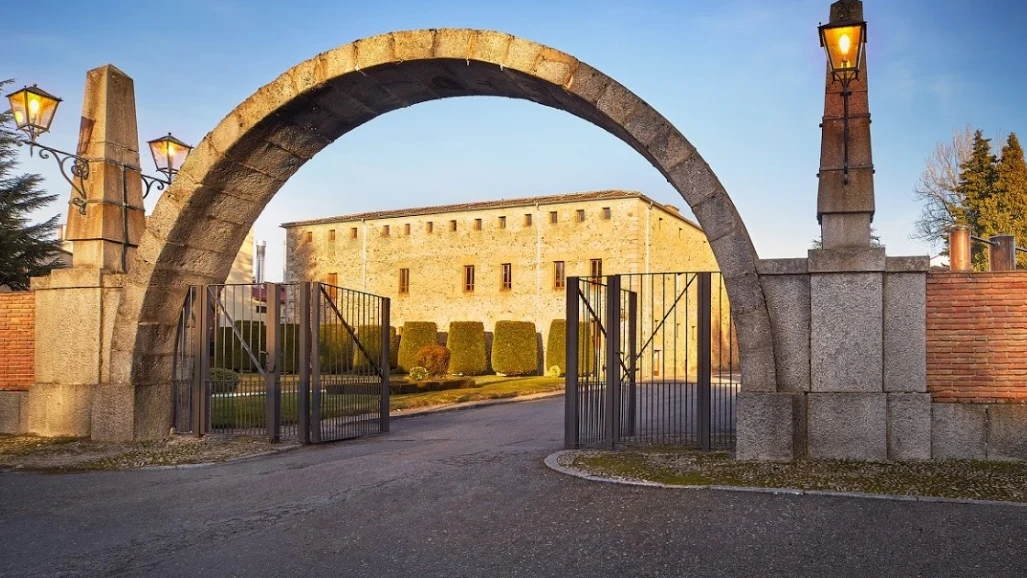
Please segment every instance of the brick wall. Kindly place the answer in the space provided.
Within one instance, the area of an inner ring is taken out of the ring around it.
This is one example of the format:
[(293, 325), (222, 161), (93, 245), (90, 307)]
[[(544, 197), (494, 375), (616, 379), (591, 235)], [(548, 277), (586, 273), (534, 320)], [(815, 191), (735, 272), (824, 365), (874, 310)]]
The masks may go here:
[(927, 284), (927, 385), (935, 401), (944, 402), (992, 403), (1027, 403), (1027, 272), (985, 273), (944, 273), (929, 274)]
[(0, 390), (26, 390), (34, 382), (35, 312), (35, 295), (31, 292), (0, 292)]

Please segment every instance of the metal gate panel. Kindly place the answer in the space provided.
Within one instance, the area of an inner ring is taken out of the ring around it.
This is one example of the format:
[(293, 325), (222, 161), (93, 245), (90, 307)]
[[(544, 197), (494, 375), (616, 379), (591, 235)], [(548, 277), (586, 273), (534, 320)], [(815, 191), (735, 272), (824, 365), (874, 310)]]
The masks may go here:
[[(383, 297), (317, 283), (267, 284), (190, 286), (180, 317), (173, 368), (174, 430), (181, 432), (265, 436), (270, 440), (329, 441), (388, 431), (389, 335), (389, 301)], [(333, 350), (333, 338), (346, 345)]]
[(680, 445), (708, 449), (734, 445), (734, 398), (740, 386), (730, 313), (722, 278), (716, 273), (661, 273), (618, 275), (595, 278), (567, 278), (567, 378), (565, 446), (570, 447), (612, 447), (618, 444)]

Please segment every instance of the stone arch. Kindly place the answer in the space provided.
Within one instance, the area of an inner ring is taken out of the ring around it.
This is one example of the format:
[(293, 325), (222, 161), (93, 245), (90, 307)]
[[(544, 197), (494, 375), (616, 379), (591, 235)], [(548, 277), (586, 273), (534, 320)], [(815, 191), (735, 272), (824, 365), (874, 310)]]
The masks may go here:
[(156, 205), (126, 278), (112, 342), (111, 382), (102, 387), (93, 410), (106, 422), (102, 426), (94, 419), (94, 438), (145, 438), (166, 435), (171, 411), (170, 385), (176, 322), (187, 285), (223, 282), (246, 233), (273, 195), (309, 158), (344, 134), (379, 115), (420, 102), (458, 96), (488, 95), (524, 99), (565, 111), (593, 123), (624, 141), (656, 167), (685, 199), (706, 232), (725, 279), (737, 329), (745, 391), (774, 391), (776, 380), (770, 320), (756, 269), (757, 256), (742, 220), (720, 182), (693, 146), (658, 112), (613, 79), (564, 52), (500, 32), (463, 29), (432, 29), (389, 33), (360, 40), (323, 53), (293, 67), (246, 99), (197, 145), (174, 182)]

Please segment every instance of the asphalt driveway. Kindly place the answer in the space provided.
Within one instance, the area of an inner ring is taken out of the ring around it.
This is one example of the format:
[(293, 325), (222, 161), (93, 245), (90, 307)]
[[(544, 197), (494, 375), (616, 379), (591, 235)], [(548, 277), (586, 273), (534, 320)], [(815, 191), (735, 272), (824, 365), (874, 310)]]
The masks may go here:
[(395, 420), (391, 434), (359, 441), (306, 448), (253, 461), (202, 468), (61, 475), (0, 474), (0, 576), (548, 576), (597, 578), (608, 576), (1027, 576), (1027, 508), (654, 489), (600, 484), (558, 474), (543, 466), (543, 457), (561, 448), (562, 398)]

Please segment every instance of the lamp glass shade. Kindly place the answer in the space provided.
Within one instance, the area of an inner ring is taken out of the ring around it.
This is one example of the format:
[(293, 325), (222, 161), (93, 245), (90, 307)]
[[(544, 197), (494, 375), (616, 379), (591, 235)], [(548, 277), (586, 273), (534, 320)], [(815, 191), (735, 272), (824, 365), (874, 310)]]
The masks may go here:
[(10, 104), (16, 127), (30, 135), (33, 139), (40, 134), (48, 132), (61, 99), (33, 86), (24, 88), (8, 95), (7, 98)]
[(154, 162), (158, 171), (162, 172), (170, 176), (178, 172), (192, 148), (169, 133), (168, 135), (148, 142)]
[(843, 22), (825, 25), (820, 27), (821, 45), (826, 49), (829, 65), (835, 79), (843, 82), (856, 78), (861, 67), (866, 37), (866, 22)]

